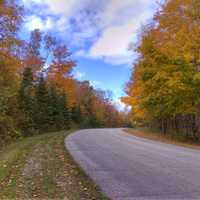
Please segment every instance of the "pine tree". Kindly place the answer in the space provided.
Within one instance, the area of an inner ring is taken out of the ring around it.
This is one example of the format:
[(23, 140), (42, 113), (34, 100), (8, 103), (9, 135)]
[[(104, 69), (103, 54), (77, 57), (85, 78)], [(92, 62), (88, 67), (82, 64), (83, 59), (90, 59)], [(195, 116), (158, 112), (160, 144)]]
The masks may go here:
[(81, 110), (80, 105), (78, 105), (72, 108), (72, 110), (71, 117), (73, 121), (74, 122), (78, 124), (80, 123), (82, 118), (81, 115)]
[(36, 88), (35, 96), (36, 102), (35, 121), (36, 125), (39, 130), (44, 130), (48, 128), (48, 123), (49, 118), (48, 113), (48, 103), (49, 99), (48, 94), (48, 90), (46, 84), (46, 82), (42, 74), (39, 78), (39, 81)]
[(69, 110), (67, 106), (67, 99), (66, 94), (62, 94), (58, 91), (54, 85), (51, 85), (49, 88), (48, 94), (49, 98), (48, 103), (48, 110), (49, 122), (49, 126), (55, 129), (61, 129), (68, 128), (70, 125), (70, 115)]
[(70, 125), (70, 115), (69, 110), (67, 106), (67, 97), (65, 93), (63, 93), (62, 95), (61, 93), (60, 100), (60, 108), (61, 118), (63, 126), (63, 128), (71, 126)]
[(32, 69), (30, 68), (25, 68), (24, 72), (23, 73), (23, 78), (20, 86), (18, 98), (19, 109), (20, 109), (23, 115), (23, 116), (20, 122), (21, 129), (22, 129), (24, 133), (28, 134), (29, 131), (31, 135), (31, 133), (32, 131), (30, 130), (34, 128), (34, 123), (35, 107), (34, 90), (34, 86)]
[(57, 116), (58, 115), (57, 112), (58, 96), (56, 89), (54, 85), (51, 85), (48, 90), (49, 101), (48, 102), (48, 109), (47, 113), (48, 111), (49, 120), (48, 122), (50, 127), (53, 128), (57, 127), (56, 126)]

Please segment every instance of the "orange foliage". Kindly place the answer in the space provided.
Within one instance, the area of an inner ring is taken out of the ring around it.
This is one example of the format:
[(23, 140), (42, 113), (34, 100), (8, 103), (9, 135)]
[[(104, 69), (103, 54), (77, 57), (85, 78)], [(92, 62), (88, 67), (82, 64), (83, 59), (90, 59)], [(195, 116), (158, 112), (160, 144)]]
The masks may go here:
[(66, 46), (58, 46), (54, 51), (54, 59), (52, 64), (49, 69), (49, 75), (48, 73), (49, 79), (49, 80), (55, 84), (60, 90), (60, 91), (65, 93), (67, 95), (68, 101), (68, 105), (71, 109), (72, 108), (77, 104), (77, 89), (76, 82), (71, 75), (72, 68), (76, 66), (75, 62), (71, 60), (70, 55), (71, 55), (68, 50)]

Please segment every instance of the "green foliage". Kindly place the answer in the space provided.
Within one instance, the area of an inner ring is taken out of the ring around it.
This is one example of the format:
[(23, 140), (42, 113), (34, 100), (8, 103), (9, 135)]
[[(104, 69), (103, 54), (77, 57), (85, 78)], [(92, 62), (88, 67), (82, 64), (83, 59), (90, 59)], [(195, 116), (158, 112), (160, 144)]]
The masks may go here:
[(24, 121), (21, 128), (25, 134), (31, 134), (33, 129), (34, 130), (42, 131), (47, 130), (57, 130), (64, 129), (69, 127), (70, 119), (69, 111), (67, 107), (67, 101), (66, 94), (61, 93), (57, 90), (55, 86), (51, 85), (49, 86), (43, 75), (40, 76), (37, 81), (34, 81), (33, 76), (31, 68), (26, 68), (24, 71), (19, 93), (19, 101), (20, 109), (24, 116)]
[(36, 104), (34, 97), (35, 88), (33, 78), (33, 73), (31, 68), (25, 68), (24, 72), (23, 73), (23, 77), (21, 82), (18, 96), (18, 100), (19, 110), (20, 110), (22, 115), (21, 116), (20, 124), (19, 125), (25, 135), (30, 134), (32, 134), (34, 127), (34, 120)]
[(16, 101), (16, 92), (18, 85), (18, 77), (19, 79), (18, 73), (21, 66), (20, 61), (18, 57), (15, 53), (19, 48), (22, 42), (17, 38), (17, 31), (21, 23), (21, 13), (19, 8), (13, 0), (12, 2), (4, 0), (5, 1), (0, 1), (0, 22), (1, 20), (0, 27), (0, 63), (0, 144), (1, 146), (13, 140), (14, 140), (20, 136), (17, 128), (16, 127), (15, 113), (17, 112), (14, 104)]
[[(22, 20), (22, 11), (20, 7), (15, 4), (19, 1), (4, 0), (0, 2), (0, 95), (0, 144), (6, 144), (22, 136), (28, 136), (46, 131), (55, 131), (69, 128), (80, 124), (83, 127), (101, 127), (105, 126), (110, 127), (117, 126), (123, 118), (112, 104), (110, 99), (107, 98), (104, 92), (96, 90), (90, 85), (89, 81), (81, 82), (75, 80), (71, 72), (76, 65), (75, 61), (71, 59), (71, 53), (65, 44), (58, 43), (54, 37), (46, 35), (38, 29), (31, 31), (29, 41), (21, 41), (17, 33), (20, 28)], [(46, 69), (45, 65), (49, 65), (49, 69)], [(198, 83), (198, 76), (194, 80)]]
[(49, 99), (48, 95), (48, 91), (45, 80), (44, 79), (42, 75), (40, 78), (39, 76), (39, 80), (36, 86), (35, 87), (35, 104), (36, 102), (35, 109), (35, 114), (33, 119), (35, 123), (36, 128), (40, 130), (44, 130), (48, 128), (48, 118), (49, 120), (48, 111), (48, 103)]

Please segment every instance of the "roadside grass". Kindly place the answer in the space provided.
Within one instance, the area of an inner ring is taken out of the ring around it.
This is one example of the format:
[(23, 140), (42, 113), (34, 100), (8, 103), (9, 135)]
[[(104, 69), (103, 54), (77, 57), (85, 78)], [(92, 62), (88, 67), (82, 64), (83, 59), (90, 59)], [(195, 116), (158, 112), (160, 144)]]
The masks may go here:
[(0, 153), (0, 199), (54, 199), (77, 200), (109, 200), (92, 181), (73, 160), (69, 153), (64, 146), (64, 138), (73, 131), (63, 131), (61, 132), (49, 133), (28, 138), (26, 138), (14, 144), (10, 145), (2, 151)]
[(136, 129), (130, 128), (126, 128), (128, 129), (124, 129), (124, 131), (135, 136), (143, 138), (148, 139), (165, 143), (170, 144), (172, 144), (180, 146), (194, 149), (199, 150), (200, 150), (200, 144), (194, 141), (186, 139), (186, 138), (179, 136), (181, 135), (176, 135), (171, 133), (167, 133), (165, 134), (161, 133), (158, 131), (154, 130), (150, 130), (147, 128), (134, 128)]

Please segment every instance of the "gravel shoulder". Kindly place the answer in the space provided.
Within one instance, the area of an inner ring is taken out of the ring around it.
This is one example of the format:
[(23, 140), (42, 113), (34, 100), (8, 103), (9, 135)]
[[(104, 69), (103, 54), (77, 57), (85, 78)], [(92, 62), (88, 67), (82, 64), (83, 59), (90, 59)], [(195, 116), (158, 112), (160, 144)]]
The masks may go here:
[(200, 146), (199, 142), (196, 142), (192, 140), (186, 139), (188, 138), (181, 137), (181, 135), (177, 136), (176, 134), (172, 134), (168, 133), (164, 134), (160, 132), (156, 131), (153, 131), (146, 128), (141, 128), (135, 129), (127, 128), (122, 130), (134, 136), (151, 140), (168, 144), (171, 144), (184, 147), (193, 149), (200, 150)]
[(99, 189), (74, 161), (64, 146), (64, 138), (72, 132), (68, 132), (64, 131), (63, 132), (49, 133), (24, 139), (23, 140), (9, 146), (0, 153), (0, 199), (50, 199), (81, 200), (108, 200)]

